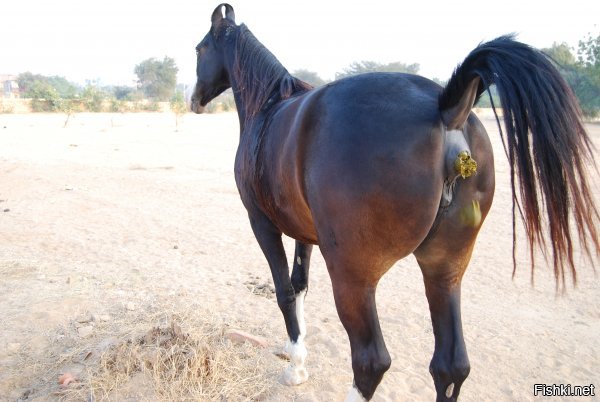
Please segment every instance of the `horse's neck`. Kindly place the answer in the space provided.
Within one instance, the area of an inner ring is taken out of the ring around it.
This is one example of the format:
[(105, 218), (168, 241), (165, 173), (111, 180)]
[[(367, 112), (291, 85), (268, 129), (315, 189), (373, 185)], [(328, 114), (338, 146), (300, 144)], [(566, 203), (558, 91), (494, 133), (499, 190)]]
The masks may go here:
[(241, 86), (233, 79), (231, 79), (232, 89), (233, 94), (240, 125), (240, 134), (243, 133), (246, 126), (247, 120), (246, 115), (247, 117), (247, 111), (245, 110), (244, 103), (241, 96), (240, 91), (242, 91)]
[(241, 132), (248, 125), (267, 104), (276, 98), (280, 99), (283, 94), (281, 86), (283, 79), (292, 78), (283, 65), (244, 27), (239, 33), (235, 45), (230, 48), (227, 54), (226, 62), (232, 88), (240, 122)]

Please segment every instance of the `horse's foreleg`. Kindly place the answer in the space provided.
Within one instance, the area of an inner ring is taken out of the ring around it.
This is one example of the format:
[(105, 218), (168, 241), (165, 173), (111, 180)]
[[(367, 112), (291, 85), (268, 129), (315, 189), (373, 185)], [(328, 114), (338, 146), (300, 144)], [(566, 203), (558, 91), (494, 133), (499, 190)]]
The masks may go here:
[[(276, 292), (277, 302), (284, 318), (289, 339), (285, 349), (290, 358), (290, 365), (283, 374), (283, 382), (289, 385), (295, 385), (305, 382), (308, 378), (305, 362), (307, 352), (304, 342), (305, 328), (303, 306), (306, 287), (301, 293), (296, 292), (289, 275), (289, 268), (282, 241), (282, 234), (266, 217), (262, 216), (256, 218), (250, 217), (251, 225), (256, 238), (268, 262), (272, 275)], [(297, 269), (294, 264), (294, 272)]]
[(424, 264), (420, 263), (424, 276), (425, 288), (430, 310), (435, 342), (435, 347), (429, 370), (433, 378), (437, 395), (437, 401), (456, 401), (462, 384), (469, 374), (470, 366), (462, 331), (460, 303), (460, 274), (438, 275), (428, 275), (433, 271), (438, 273), (446, 268), (437, 267), (432, 270)]
[(353, 387), (348, 394), (346, 400), (348, 402), (357, 402), (371, 399), (378, 385), (391, 364), (391, 358), (386, 348), (379, 323), (375, 301), (375, 285), (371, 286), (350, 280), (341, 272), (333, 272), (332, 277), (332, 282), (337, 311), (341, 321), (347, 332), (350, 341), (354, 382)]

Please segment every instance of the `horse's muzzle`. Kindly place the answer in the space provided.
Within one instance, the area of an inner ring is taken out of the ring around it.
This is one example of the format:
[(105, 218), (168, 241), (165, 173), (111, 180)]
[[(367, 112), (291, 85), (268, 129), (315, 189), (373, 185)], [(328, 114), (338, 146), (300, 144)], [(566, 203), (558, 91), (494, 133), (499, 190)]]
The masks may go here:
[(204, 113), (205, 107), (201, 105), (201, 103), (199, 99), (194, 97), (192, 97), (189, 104), (189, 107), (191, 111), (197, 114), (201, 114)]

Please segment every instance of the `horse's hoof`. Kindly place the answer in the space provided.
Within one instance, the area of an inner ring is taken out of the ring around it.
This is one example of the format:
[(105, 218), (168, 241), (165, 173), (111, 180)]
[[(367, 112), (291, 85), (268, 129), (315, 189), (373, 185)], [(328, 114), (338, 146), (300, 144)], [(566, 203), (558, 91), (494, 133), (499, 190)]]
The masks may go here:
[(282, 381), (284, 385), (293, 386), (298, 385), (307, 381), (308, 379), (308, 373), (306, 368), (299, 368), (295, 366), (291, 365), (283, 372)]

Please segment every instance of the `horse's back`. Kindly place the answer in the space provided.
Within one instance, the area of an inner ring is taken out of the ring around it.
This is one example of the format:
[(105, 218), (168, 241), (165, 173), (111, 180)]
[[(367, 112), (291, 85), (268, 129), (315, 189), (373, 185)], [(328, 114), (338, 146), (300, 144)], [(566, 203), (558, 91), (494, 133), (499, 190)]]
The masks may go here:
[[(356, 117), (365, 117), (365, 113), (371, 116), (378, 115), (385, 115), (391, 112), (401, 118), (403, 122), (429, 120), (430, 122), (439, 121), (438, 98), (442, 88), (434, 82), (421, 76), (402, 73), (366, 73), (337, 80), (321, 88), (324, 93), (324, 99), (329, 109), (339, 105), (344, 110), (351, 110)], [(339, 102), (341, 97), (343, 102)]]

